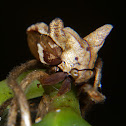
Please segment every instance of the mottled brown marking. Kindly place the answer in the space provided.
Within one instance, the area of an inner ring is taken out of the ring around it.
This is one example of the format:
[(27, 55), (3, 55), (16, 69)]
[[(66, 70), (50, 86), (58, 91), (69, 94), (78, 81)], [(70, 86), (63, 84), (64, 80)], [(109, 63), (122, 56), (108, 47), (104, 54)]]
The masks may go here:
[(44, 57), (44, 61), (49, 64), (52, 65), (59, 65), (57, 64), (61, 63), (61, 59), (58, 57), (57, 57), (49, 52), (43, 51)]

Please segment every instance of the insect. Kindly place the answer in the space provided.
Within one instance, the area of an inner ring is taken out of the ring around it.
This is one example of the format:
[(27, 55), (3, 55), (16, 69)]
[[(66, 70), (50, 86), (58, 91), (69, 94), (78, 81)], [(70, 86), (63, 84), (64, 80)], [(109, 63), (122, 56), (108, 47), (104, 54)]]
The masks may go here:
[(49, 26), (42, 22), (43, 23), (38, 23), (29, 27), (27, 30), (28, 40), (28, 44), (30, 49), (32, 53), (36, 58), (37, 59), (44, 64), (48, 65), (55, 66), (56, 70), (62, 70), (62, 72), (60, 72), (56, 71), (56, 73), (51, 75), (50, 76), (46, 78), (41, 80), (42, 84), (49, 85), (51, 85), (63, 80), (64, 80), (62, 85), (59, 91), (58, 95), (61, 95), (69, 91), (71, 87), (71, 76), (74, 80), (74, 82), (77, 86), (81, 83), (87, 82), (88, 80), (94, 76), (95, 76), (95, 80), (93, 86), (96, 90), (100, 84), (101, 74), (102, 65), (102, 61), (99, 59), (97, 59), (97, 54), (99, 50), (103, 45), (105, 39), (110, 32), (112, 28), (112, 25), (107, 24), (97, 29), (93, 32), (86, 36), (87, 37), (81, 38), (72, 28), (68, 27), (64, 27), (63, 21), (61, 19), (57, 18), (56, 17), (49, 25)]
[[(69, 27), (64, 27), (63, 21), (59, 18), (56, 18), (48, 25), (44, 23), (43, 22), (32, 25), (27, 29), (27, 37), (28, 45), (30, 49), (31, 52), (37, 60), (44, 64), (51, 67), (49, 68), (54, 72), (53, 74), (49, 74), (45, 72), (39, 71), (33, 71), (29, 76), (24, 79), (20, 85), (22, 86), (22, 90), (25, 90), (28, 84), (30, 84), (32, 80), (38, 79), (41, 83), (43, 85), (53, 85), (61, 81), (63, 81), (61, 86), (58, 92), (57, 96), (63, 95), (63, 94), (68, 92), (71, 88), (71, 82), (75, 84), (76, 86), (81, 85), (81, 91), (86, 92), (90, 97), (93, 102), (97, 103), (102, 101), (106, 98), (103, 94), (98, 91), (98, 87), (101, 85), (100, 82), (101, 78), (102, 62), (100, 58), (98, 58), (98, 52), (103, 45), (105, 39), (113, 28), (112, 25), (108, 24), (104, 25), (88, 35), (86, 37), (82, 38), (73, 29)], [(23, 95), (22, 91), (19, 92), (19, 88), (17, 85), (13, 85), (16, 83), (16, 78), (24, 71), (30, 68), (32, 68), (38, 63), (35, 59), (25, 63), (11, 71), (8, 77), (8, 83), (9, 85), (13, 90), (17, 96), (21, 97), (21, 99), (17, 99), (20, 105), (20, 107), (22, 111), (22, 119), (23, 119), (22, 124), (27, 125), (31, 125), (29, 124), (31, 123), (27, 124), (27, 119), (23, 118), (23, 116), (26, 116), (25, 110), (29, 111), (27, 107), (24, 107), (21, 105), (23, 100), (22, 100), (24, 95)], [(89, 85), (89, 80), (94, 77), (94, 81), (93, 85)], [(25, 105), (23, 106), (27, 106), (27, 102), (24, 100)], [(14, 122), (10, 122), (7, 124), (11, 124)], [(12, 117), (9, 118), (14, 118), (14, 114)], [(13, 106), (14, 108), (14, 103)], [(29, 118), (31, 117), (26, 117)]]

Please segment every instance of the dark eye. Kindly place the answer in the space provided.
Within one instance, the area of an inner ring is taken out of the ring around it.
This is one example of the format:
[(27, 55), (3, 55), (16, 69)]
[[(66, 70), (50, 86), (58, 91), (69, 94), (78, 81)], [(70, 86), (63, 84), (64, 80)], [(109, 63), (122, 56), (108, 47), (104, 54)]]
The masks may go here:
[(76, 58), (74, 59), (78, 61), (78, 57), (74, 57)]
[(87, 46), (86, 51), (90, 51), (90, 47), (88, 47)]

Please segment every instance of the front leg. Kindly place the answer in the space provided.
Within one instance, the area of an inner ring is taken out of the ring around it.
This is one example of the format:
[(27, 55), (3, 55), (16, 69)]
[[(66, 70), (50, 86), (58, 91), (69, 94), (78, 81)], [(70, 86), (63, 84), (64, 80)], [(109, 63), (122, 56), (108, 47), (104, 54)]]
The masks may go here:
[(44, 78), (43, 77), (41, 78), (40, 79), (41, 84), (44, 85), (53, 85), (58, 83), (64, 80), (68, 75), (67, 73), (63, 72), (59, 72), (55, 73)]
[(104, 101), (106, 97), (101, 93), (98, 91), (98, 87), (101, 86), (101, 81), (102, 73), (101, 75), (102, 68), (102, 64), (103, 64), (101, 59), (99, 57), (96, 62), (95, 70), (94, 75), (95, 73), (95, 77), (93, 87), (89, 86), (90, 85), (85, 85), (85, 89), (90, 97), (92, 101), (95, 101), (93, 102), (98, 103)]
[(68, 76), (63, 82), (59, 90), (57, 95), (59, 96), (64, 94), (68, 92), (69, 90), (70, 92), (71, 86), (71, 80)]
[(103, 64), (101, 59), (99, 57), (96, 62), (95, 71), (95, 78), (93, 87), (96, 89), (99, 89), (97, 88), (101, 86), (101, 79), (102, 75), (101, 70), (102, 72), (102, 66)]
[(93, 86), (90, 85), (92, 84), (88, 84), (88, 81), (86, 84), (82, 85), (80, 90), (79, 93), (82, 92), (86, 92), (87, 93), (91, 100), (92, 101), (96, 103), (103, 102), (104, 101), (106, 97), (101, 93), (98, 91), (99, 84), (100, 85), (101, 85), (100, 81), (101, 83), (101, 75), (102, 65), (102, 61), (99, 57), (96, 62), (96, 64), (94, 74), (95, 77)]
[(55, 73), (51, 75), (44, 78), (41, 78), (40, 81), (42, 84), (43, 85), (53, 85), (58, 83), (62, 81), (63, 81), (63, 82), (60, 89), (59, 90), (57, 95), (59, 96), (64, 94), (68, 92), (71, 88), (71, 79), (69, 78), (67, 73), (63, 72), (59, 72)]

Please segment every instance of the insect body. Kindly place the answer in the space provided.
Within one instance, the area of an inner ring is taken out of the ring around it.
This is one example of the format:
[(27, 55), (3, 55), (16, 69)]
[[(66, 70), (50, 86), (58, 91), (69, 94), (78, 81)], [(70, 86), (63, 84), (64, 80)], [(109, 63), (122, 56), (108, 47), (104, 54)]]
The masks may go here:
[[(17, 112), (17, 100), (21, 111), (22, 118), (21, 123), (24, 126), (31, 126), (31, 120), (29, 108), (25, 95), (23, 91), (30, 85), (32, 81), (36, 80), (36, 79), (40, 81), (42, 85), (52, 85), (57, 83), (63, 80), (61, 87), (58, 92), (57, 96), (61, 95), (67, 92), (71, 89), (71, 78), (76, 85), (81, 85), (79, 93), (87, 93), (91, 101), (97, 103), (103, 101), (105, 98), (105, 96), (97, 90), (100, 84), (101, 76), (102, 62), (100, 58), (97, 58), (97, 53), (104, 43), (105, 39), (112, 29), (112, 25), (107, 24), (97, 29), (82, 39), (74, 30), (69, 27), (64, 27), (62, 19), (56, 18), (49, 25), (49, 26), (42, 22), (31, 26), (27, 30), (28, 40), (28, 44), (30, 49), (32, 53), (36, 58), (37, 60), (32, 60), (25, 63), (20, 66), (14, 68), (9, 74), (7, 78), (7, 82), (10, 87), (13, 91), (15, 95), (14, 99), (13, 99), (11, 108), (9, 114), (8, 125), (15, 125)], [(50, 74), (40, 70), (36, 70), (31, 72), (22, 80), (20, 85), (17, 84), (17, 78), (20, 74), (28, 69), (35, 67), (38, 63), (38, 59), (40, 61), (44, 64), (51, 66), (55, 69), (56, 73), (50, 75)], [(94, 76), (94, 83), (92, 84), (88, 81)], [(58, 70), (62, 70), (62, 72)], [(90, 104), (86, 103), (88, 105)]]
[[(96, 62), (97, 58), (97, 53), (104, 43), (104, 41), (107, 36), (110, 32), (112, 28), (112, 25), (107, 24), (97, 29), (93, 32), (86, 36), (86, 37), (82, 38), (72, 29), (69, 27), (64, 27), (62, 20), (58, 18), (56, 18), (51, 22), (49, 26), (48, 26), (44, 23), (38, 23), (29, 27), (27, 30), (28, 40), (28, 44), (33, 55), (44, 64), (56, 66), (61, 69), (64, 73), (73, 77), (76, 84), (82, 83), (87, 81), (94, 76), (95, 76), (95, 78), (94, 87), (98, 87), (100, 83), (101, 71), (102, 64), (101, 60), (98, 60), (99, 63)], [(99, 66), (96, 64), (100, 64)]]

